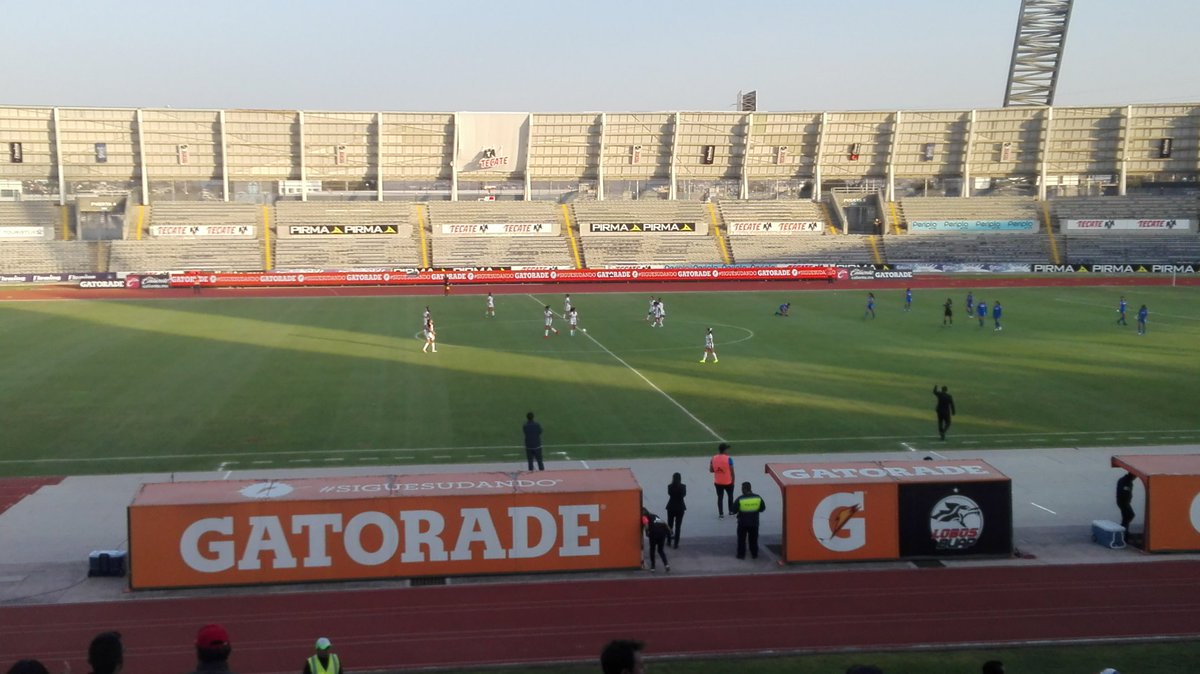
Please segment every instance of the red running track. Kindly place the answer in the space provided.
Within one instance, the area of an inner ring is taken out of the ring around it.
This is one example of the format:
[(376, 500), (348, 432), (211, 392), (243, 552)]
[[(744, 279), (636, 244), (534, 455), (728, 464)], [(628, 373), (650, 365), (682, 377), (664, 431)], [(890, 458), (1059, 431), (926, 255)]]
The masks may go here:
[(40, 487), (57, 484), (62, 481), (63, 477), (30, 477), (26, 478), (0, 478), (0, 515), (4, 512), (23, 499), (37, 491)]
[(1200, 636), (1200, 562), (1179, 560), (1148, 563), (795, 573), (778, 572), (724, 577), (647, 577), (595, 581), (494, 584), (176, 599), (133, 599), (108, 603), (0, 608), (0, 654), (7, 658), (38, 657), (55, 669), (70, 660), (71, 671), (88, 671), (82, 657), (93, 633), (117, 628), (124, 636), (128, 672), (188, 671), (196, 629), (209, 621), (226, 625), (233, 643), (232, 668), (245, 674), (299, 671), (317, 636), (329, 636), (348, 667), (363, 670), (594, 660), (604, 642), (617, 637), (645, 639), (650, 656), (706, 656), (767, 651), (792, 652), (852, 649), (896, 649), (916, 645), (1010, 644), (1030, 641)]

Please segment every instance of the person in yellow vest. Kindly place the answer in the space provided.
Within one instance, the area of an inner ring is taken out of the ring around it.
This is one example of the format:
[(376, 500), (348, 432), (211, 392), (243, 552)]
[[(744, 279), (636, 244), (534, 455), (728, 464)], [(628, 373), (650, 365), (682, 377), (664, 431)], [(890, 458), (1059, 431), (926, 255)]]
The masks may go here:
[(712, 473), (716, 492), (719, 518), (724, 518), (724, 505), (727, 499), (730, 515), (735, 516), (733, 488), (735, 477), (733, 459), (727, 454), (730, 447), (727, 443), (721, 442), (718, 448), (718, 453), (710, 459), (710, 473)]
[(315, 642), (315, 654), (307, 659), (303, 674), (344, 674), (338, 655), (331, 651), (331, 642), (328, 638), (322, 637)]
[(751, 557), (757, 559), (759, 550), (758, 545), (759, 513), (766, 510), (764, 499), (751, 491), (751, 482), (743, 482), (741, 486), (742, 494), (736, 500), (734, 505), (737, 518), (737, 559), (744, 559), (748, 542)]

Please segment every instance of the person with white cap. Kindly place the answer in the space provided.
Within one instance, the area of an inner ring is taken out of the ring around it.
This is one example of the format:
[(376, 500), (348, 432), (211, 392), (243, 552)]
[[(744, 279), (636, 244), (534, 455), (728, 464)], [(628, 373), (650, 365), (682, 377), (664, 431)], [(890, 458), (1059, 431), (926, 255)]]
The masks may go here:
[(315, 644), (315, 654), (309, 657), (306, 662), (303, 674), (344, 674), (340, 664), (340, 659), (331, 649), (331, 641), (325, 637), (320, 637)]

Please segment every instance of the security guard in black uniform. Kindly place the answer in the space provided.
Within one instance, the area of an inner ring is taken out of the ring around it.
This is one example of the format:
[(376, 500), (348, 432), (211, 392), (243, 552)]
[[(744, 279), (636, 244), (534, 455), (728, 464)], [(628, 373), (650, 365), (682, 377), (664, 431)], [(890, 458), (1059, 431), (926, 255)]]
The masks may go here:
[(759, 513), (765, 511), (765, 502), (760, 496), (752, 492), (750, 482), (743, 482), (741, 487), (742, 493), (734, 502), (733, 509), (737, 517), (737, 559), (744, 559), (748, 542), (751, 557), (757, 559), (759, 550), (758, 545)]
[(331, 643), (328, 638), (322, 637), (315, 642), (316, 653), (307, 659), (303, 674), (345, 674), (341, 667), (339, 657), (331, 651)]

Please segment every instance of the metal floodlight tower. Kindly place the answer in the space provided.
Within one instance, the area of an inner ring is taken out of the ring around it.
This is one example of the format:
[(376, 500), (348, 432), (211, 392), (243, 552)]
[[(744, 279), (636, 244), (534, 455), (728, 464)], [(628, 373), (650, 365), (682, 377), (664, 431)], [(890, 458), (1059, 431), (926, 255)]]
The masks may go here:
[(1053, 104), (1072, 7), (1074, 0), (1022, 0), (1003, 106), (1022, 105), (1049, 106)]

